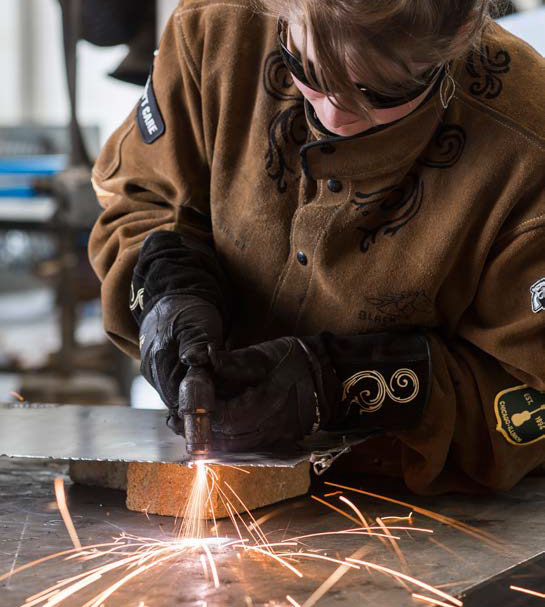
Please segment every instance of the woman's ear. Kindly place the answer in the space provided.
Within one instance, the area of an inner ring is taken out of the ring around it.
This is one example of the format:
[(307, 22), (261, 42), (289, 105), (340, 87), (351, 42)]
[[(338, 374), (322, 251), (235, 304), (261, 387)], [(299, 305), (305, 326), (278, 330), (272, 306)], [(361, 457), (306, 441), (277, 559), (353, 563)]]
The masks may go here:
[(462, 40), (470, 35), (474, 27), (475, 23), (479, 18), (479, 12), (474, 11), (469, 14), (466, 23), (458, 28), (457, 37), (460, 40)]

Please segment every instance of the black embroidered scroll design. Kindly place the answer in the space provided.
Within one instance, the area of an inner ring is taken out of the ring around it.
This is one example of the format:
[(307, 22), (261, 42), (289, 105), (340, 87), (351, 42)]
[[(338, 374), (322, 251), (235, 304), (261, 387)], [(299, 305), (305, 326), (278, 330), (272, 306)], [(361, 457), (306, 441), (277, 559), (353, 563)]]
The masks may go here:
[(294, 144), (298, 148), (307, 142), (308, 132), (308, 127), (305, 116), (303, 103), (301, 95), (288, 92), (293, 86), (293, 81), (281, 58), (279, 51), (273, 51), (266, 57), (263, 75), (263, 85), (267, 93), (278, 101), (289, 101), (296, 102), (277, 112), (268, 125), (268, 150), (265, 156), (265, 169), (268, 176), (276, 182), (279, 193), (286, 193), (288, 186), (288, 175), (292, 175), (295, 181), (299, 179), (298, 172), (288, 164), (286, 157), (286, 150), (289, 144)]
[(302, 104), (298, 104), (277, 113), (270, 123), (268, 131), (268, 150), (266, 156), (266, 171), (268, 176), (276, 182), (278, 191), (282, 194), (286, 192), (288, 185), (286, 177), (287, 173), (295, 175), (294, 169), (288, 166), (285, 155), (284, 148), (290, 141), (299, 146), (303, 145), (306, 141), (307, 135), (306, 123), (304, 117), (304, 110)]
[(279, 101), (291, 101), (296, 100), (300, 101), (300, 95), (292, 93), (293, 80), (282, 59), (279, 51), (273, 51), (266, 56), (263, 73), (263, 85), (267, 93)]
[(460, 158), (464, 150), (466, 142), (466, 134), (463, 128), (457, 125), (451, 124), (445, 124), (440, 127), (435, 134), (433, 143), (427, 151), (425, 156), (419, 160), (420, 164), (428, 167), (444, 169), (454, 166)]
[(507, 73), (510, 69), (511, 58), (508, 52), (503, 50), (498, 50), (493, 57), (492, 52), (489, 46), (486, 44), (478, 55), (474, 52), (470, 53), (466, 62), (466, 69), (472, 78), (478, 79), (470, 85), (470, 92), (473, 96), (478, 97), (483, 96), (487, 99), (495, 99), (501, 94), (503, 87), (503, 83), (499, 75)]
[(354, 197), (358, 200), (350, 200), (357, 210), (361, 212), (364, 217), (369, 217), (368, 225), (358, 227), (357, 230), (363, 234), (360, 244), (361, 253), (367, 253), (371, 245), (375, 244), (378, 236), (393, 236), (416, 217), (422, 206), (424, 194), (424, 184), (417, 175), (409, 174), (403, 183), (369, 193), (356, 192)]

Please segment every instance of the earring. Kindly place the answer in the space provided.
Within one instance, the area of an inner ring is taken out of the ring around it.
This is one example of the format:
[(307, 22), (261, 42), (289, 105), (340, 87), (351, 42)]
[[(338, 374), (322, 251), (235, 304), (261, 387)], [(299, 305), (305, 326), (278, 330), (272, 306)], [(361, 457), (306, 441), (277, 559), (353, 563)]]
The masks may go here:
[(448, 109), (447, 108), (455, 93), (456, 85), (454, 80), (450, 74), (450, 66), (447, 62), (445, 76), (440, 86), (440, 97), (441, 103), (444, 109)]

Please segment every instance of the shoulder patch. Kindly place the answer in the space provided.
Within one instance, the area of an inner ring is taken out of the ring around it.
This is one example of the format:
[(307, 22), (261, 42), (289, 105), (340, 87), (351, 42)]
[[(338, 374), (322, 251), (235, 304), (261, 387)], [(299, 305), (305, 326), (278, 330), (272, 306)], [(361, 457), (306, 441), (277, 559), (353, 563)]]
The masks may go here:
[(534, 389), (524, 384), (503, 391), (497, 394), (494, 405), (497, 422), (496, 430), (511, 444), (519, 446), (529, 445), (545, 438), (545, 393)]
[(537, 313), (545, 310), (545, 278), (542, 278), (531, 286), (530, 290), (531, 296), (531, 304), (532, 312)]
[(149, 76), (142, 96), (139, 102), (136, 117), (140, 133), (143, 139), (146, 144), (152, 144), (165, 133), (165, 124), (158, 106), (153, 87), (153, 68)]

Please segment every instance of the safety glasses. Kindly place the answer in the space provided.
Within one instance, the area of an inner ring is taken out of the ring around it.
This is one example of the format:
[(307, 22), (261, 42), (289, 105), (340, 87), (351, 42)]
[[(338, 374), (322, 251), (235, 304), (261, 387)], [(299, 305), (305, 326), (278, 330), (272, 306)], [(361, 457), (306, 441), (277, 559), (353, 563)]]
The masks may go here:
[[(405, 104), (419, 97), (430, 85), (441, 71), (443, 66), (439, 65), (431, 68), (422, 75), (425, 83), (419, 86), (412, 91), (402, 96), (394, 97), (384, 95), (374, 91), (362, 84), (356, 83), (354, 86), (362, 93), (369, 105), (376, 109), (387, 109)], [(277, 32), (277, 40), (282, 59), (286, 67), (290, 72), (296, 78), (306, 86), (318, 92), (324, 92), (319, 90), (309, 80), (306, 76), (303, 63), (299, 54), (295, 54), (290, 51), (288, 47), (288, 23), (283, 19), (278, 19)], [(310, 60), (308, 63), (311, 76), (315, 81), (318, 81), (315, 68)]]

